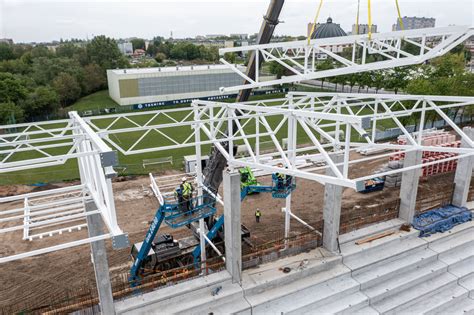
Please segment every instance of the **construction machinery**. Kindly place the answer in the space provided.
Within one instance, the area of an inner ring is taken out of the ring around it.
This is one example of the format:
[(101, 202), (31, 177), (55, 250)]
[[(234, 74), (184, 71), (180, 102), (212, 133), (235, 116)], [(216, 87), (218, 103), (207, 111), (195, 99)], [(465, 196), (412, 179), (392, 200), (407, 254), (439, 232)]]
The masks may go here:
[[(184, 246), (176, 245), (175, 241), (165, 237), (160, 236), (156, 239), (157, 233), (163, 221), (171, 227), (187, 226), (191, 227), (191, 223), (195, 222), (201, 219), (206, 219), (208, 229), (207, 240), (214, 240), (222, 229), (224, 222), (224, 215), (215, 220), (215, 197), (222, 182), (222, 173), (227, 164), (226, 158), (213, 146), (207, 167), (203, 170), (204, 176), (204, 185), (208, 190), (216, 193), (212, 195), (197, 196), (197, 204), (199, 208), (193, 208), (187, 213), (179, 212), (179, 205), (174, 201), (163, 199), (160, 207), (157, 211), (144, 240), (141, 244), (135, 244), (132, 249), (132, 256), (134, 262), (130, 271), (130, 278), (133, 287), (140, 278), (140, 274), (147, 262), (155, 268), (164, 260), (162, 253), (165, 257), (174, 250), (177, 255), (176, 247), (180, 249), (180, 254), (182, 253)], [(257, 44), (265, 44), (270, 42), (276, 27), (279, 23), (279, 17), (285, 0), (271, 0), (257, 39)], [(280, 190), (268, 186), (253, 185), (253, 181), (249, 179), (243, 193), (242, 198), (253, 192), (271, 192), (277, 196), (287, 196), (292, 190)], [(255, 54), (251, 54), (247, 66), (247, 78), (255, 78), (257, 65), (262, 63), (263, 58), (257, 58)], [(252, 89), (243, 89), (238, 93), (237, 102), (243, 102), (248, 100)], [(201, 251), (199, 243), (192, 252), (193, 261), (197, 264)], [(248, 230), (243, 227), (242, 232), (243, 237), (249, 236)], [(232, 127), (235, 131), (237, 127), (234, 123)], [(251, 83), (245, 80), (244, 84)], [(230, 144), (224, 143), (225, 147)]]
[[(162, 195), (159, 199), (161, 205), (158, 209), (143, 242), (137, 243), (132, 246), (131, 255), (134, 262), (130, 271), (130, 279), (132, 286), (136, 285), (145, 271), (155, 272), (157, 270), (165, 270), (176, 267), (188, 266), (192, 261), (197, 269), (199, 268), (201, 251), (198, 234), (178, 241), (168, 234), (157, 234), (163, 222), (172, 228), (188, 227), (194, 230), (193, 223), (203, 219), (211, 219), (216, 213), (216, 194), (207, 193), (187, 201), (178, 201), (179, 199), (171, 195)], [(271, 193), (273, 198), (287, 198), (296, 188), (295, 177), (287, 176), (282, 177), (272, 173), (272, 186), (259, 185), (251, 170), (247, 169), (240, 173), (250, 175), (251, 181), (257, 185), (246, 185), (241, 188), (241, 200), (254, 193)], [(218, 246), (222, 250), (216, 249), (218, 253), (223, 254), (222, 246), (224, 238), (223, 232), (224, 220), (224, 215), (220, 215), (217, 219), (210, 221), (210, 227), (205, 237), (206, 243), (213, 242), (212, 246)], [(245, 243), (251, 246), (249, 229), (242, 225), (242, 238)]]
[(365, 181), (364, 183), (365, 187), (361, 190), (358, 192), (363, 193), (368, 193), (376, 191), (380, 191), (383, 190), (385, 184), (385, 180), (381, 177), (376, 177)]

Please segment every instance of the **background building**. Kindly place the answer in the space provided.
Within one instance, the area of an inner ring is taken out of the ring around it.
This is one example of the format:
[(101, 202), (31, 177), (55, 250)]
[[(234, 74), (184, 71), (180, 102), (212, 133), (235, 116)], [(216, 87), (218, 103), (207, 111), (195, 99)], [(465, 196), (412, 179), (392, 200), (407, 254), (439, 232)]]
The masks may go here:
[(471, 72), (474, 72), (474, 36), (471, 36), (465, 43), (466, 49), (470, 52), (471, 56), (471, 59), (468, 65), (469, 68)]
[(120, 51), (125, 55), (129, 55), (133, 54), (133, 46), (131, 42), (122, 42), (124, 43), (119, 43), (117, 44)]
[(174, 67), (108, 70), (107, 74), (109, 93), (110, 97), (120, 105), (137, 105), (137, 108), (141, 108), (172, 104), (189, 103), (191, 99), (216, 97), (216, 99), (227, 98), (219, 92), (219, 88), (225, 86), (233, 86), (243, 84), (243, 79), (225, 66), (223, 65), (205, 65), (200, 66)]
[[(351, 33), (352, 35), (363, 34), (368, 34), (369, 32), (369, 25), (367, 24), (359, 24), (357, 28), (357, 26), (355, 23), (352, 27), (352, 31)], [(372, 25), (371, 30), (372, 33), (376, 33), (377, 31), (377, 25)]]
[[(347, 36), (346, 32), (340, 27), (340, 24), (333, 23), (332, 17), (327, 18), (327, 22), (322, 24), (318, 23), (315, 28), (311, 36), (312, 39), (321, 38), (329, 38), (334, 37)], [(348, 45), (334, 45), (325, 47), (324, 48), (332, 52), (338, 53), (342, 52), (344, 48), (348, 47)], [(324, 53), (318, 53), (315, 57), (319, 60), (323, 60), (327, 59), (327, 55)], [(312, 31), (313, 23), (308, 23), (308, 35)]]
[[(430, 28), (435, 27), (436, 18), (414, 17), (408, 17), (406, 16), (402, 18), (402, 21), (405, 29), (413, 29)], [(392, 26), (392, 30), (397, 31), (402, 29), (398, 20), (397, 18), (397, 23)]]
[[(331, 17), (329, 17), (326, 23), (318, 23), (315, 28), (313, 34), (312, 32), (311, 37), (312, 39), (319, 38), (326, 38), (343, 36), (347, 36), (346, 32), (340, 27), (340, 24), (333, 23), (333, 21)], [(308, 34), (312, 31), (313, 25), (313, 23), (309, 23), (308, 26)]]
[(235, 38), (237, 38), (241, 40), (247, 40), (249, 38), (248, 34), (230, 34), (230, 37)]
[(2, 38), (0, 38), (0, 43), (5, 43), (10, 45), (14, 45), (12, 44), (14, 43), (12, 39)]

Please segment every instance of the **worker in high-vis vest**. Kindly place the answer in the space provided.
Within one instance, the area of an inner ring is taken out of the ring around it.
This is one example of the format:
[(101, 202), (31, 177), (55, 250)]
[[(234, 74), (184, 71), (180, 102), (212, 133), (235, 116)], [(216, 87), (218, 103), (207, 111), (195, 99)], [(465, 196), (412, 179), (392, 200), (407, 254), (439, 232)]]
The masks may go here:
[[(283, 190), (285, 185), (284, 185), (286, 177), (286, 175), (282, 173), (278, 172), (277, 174), (276, 172), (277, 184), (277, 189)], [(278, 167), (283, 168), (283, 164), (279, 162)]]
[(182, 177), (182, 183), (180, 186), (183, 201), (184, 205), (184, 209), (189, 212), (192, 208), (192, 200), (193, 188), (192, 184), (188, 182), (186, 177)]
[(260, 218), (262, 214), (261, 213), (259, 209), (257, 208), (256, 212), (255, 213), (256, 222), (258, 223), (260, 222)]

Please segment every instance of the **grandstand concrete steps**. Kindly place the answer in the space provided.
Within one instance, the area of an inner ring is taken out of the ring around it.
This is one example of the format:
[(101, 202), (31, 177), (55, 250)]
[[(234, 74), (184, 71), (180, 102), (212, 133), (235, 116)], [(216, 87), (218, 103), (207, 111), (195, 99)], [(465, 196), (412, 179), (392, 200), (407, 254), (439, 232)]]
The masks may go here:
[(437, 253), (429, 249), (427, 243), (425, 245), (398, 255), (392, 259), (388, 259), (362, 268), (353, 272), (352, 275), (354, 279), (361, 283), (361, 290), (364, 290), (385, 282), (399, 275), (403, 272), (407, 272), (411, 270), (416, 269), (433, 262), (437, 260)]
[[(116, 314), (156, 314), (156, 310), (159, 309), (161, 313), (169, 314), (174, 313), (191, 313), (198, 307), (206, 308), (207, 305), (219, 300), (219, 302), (245, 303), (240, 285), (231, 283), (230, 275), (226, 272), (220, 272), (197, 279), (162, 288), (160, 290), (144, 294), (141, 296), (114, 303), (116, 304)], [(212, 296), (212, 291), (221, 286), (218, 296)]]
[(376, 315), (380, 314), (380, 313), (370, 306), (367, 306), (357, 311), (350, 313), (353, 315)]
[(473, 241), (474, 229), (474, 221), (470, 221), (463, 224), (455, 226), (450, 230), (443, 233), (437, 233), (428, 237), (421, 238), (429, 242), (429, 248), (439, 253), (440, 260), (441, 259), (451, 256), (459, 247), (468, 246), (468, 242), (469, 243)]
[(393, 219), (388, 221), (378, 223), (344, 234), (340, 235), (339, 240), (340, 244), (344, 244), (352, 242), (372, 235), (377, 233), (381, 233), (390, 230), (399, 230), (400, 226), (405, 222), (400, 219)]
[(369, 267), (375, 264), (388, 263), (397, 259), (398, 255), (406, 253), (407, 251), (416, 250), (426, 247), (426, 241), (418, 238), (418, 231), (412, 229), (410, 232), (402, 231), (396, 231), (395, 233), (376, 240), (358, 245), (353, 241), (341, 245), (341, 253), (343, 257), (343, 263), (353, 271), (361, 270), (362, 273), (363, 267)]
[(469, 291), (469, 296), (472, 298), (474, 298), (474, 273), (470, 273), (465, 276), (459, 279), (458, 284), (467, 290)]
[(467, 297), (463, 298), (455, 301), (457, 303), (444, 305), (443, 307), (437, 309), (434, 313), (434, 314), (439, 315), (447, 315), (445, 314), (454, 315), (473, 315), (474, 313), (474, 299)]
[(458, 279), (453, 275), (445, 272), (439, 274), (439, 275), (428, 280), (412, 286), (403, 291), (397, 293), (375, 303), (371, 303), (371, 306), (382, 314), (389, 314), (404, 313), (402, 310), (409, 304), (415, 304), (432, 295), (442, 291), (454, 284), (456, 284)]
[(456, 276), (460, 279), (467, 276), (474, 274), (474, 256), (471, 256), (463, 260), (449, 266), (448, 271), (452, 274)]
[(306, 314), (310, 315), (315, 314), (336, 314), (340, 315), (353, 314), (360, 311), (365, 308), (369, 306), (369, 300), (367, 296), (360, 292), (358, 292), (345, 296), (331, 303), (324, 302), (323, 305), (309, 305), (306, 307), (290, 313), (293, 314)]
[(468, 297), (468, 291), (455, 283), (443, 289), (442, 291), (438, 291), (430, 295), (428, 295), (420, 301), (414, 303), (410, 303), (406, 304), (403, 308), (399, 310), (400, 313), (423, 314), (436, 314), (440, 309), (444, 309), (452, 307), (457, 303), (462, 300)]
[(289, 313), (320, 302), (329, 303), (334, 301), (346, 295), (354, 293), (359, 290), (359, 284), (350, 277), (350, 270), (346, 267), (340, 264), (324, 272), (311, 275), (284, 285), (275, 287), (255, 295), (246, 295), (246, 299), (252, 307), (252, 314), (285, 313)]
[(380, 301), (393, 297), (421, 283), (423, 283), (441, 275), (442, 274), (447, 272), (447, 265), (437, 260), (430, 263), (408, 271), (402, 271), (398, 274), (393, 275), (392, 277), (376, 285), (362, 291), (370, 298), (370, 304), (373, 305)]

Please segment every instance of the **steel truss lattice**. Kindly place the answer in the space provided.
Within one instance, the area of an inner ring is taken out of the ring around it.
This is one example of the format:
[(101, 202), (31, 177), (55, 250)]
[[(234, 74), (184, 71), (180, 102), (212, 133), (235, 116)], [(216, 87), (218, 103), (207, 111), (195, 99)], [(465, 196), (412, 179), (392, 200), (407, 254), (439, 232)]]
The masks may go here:
[[(93, 242), (102, 239), (112, 238), (114, 248), (120, 248), (128, 245), (128, 238), (117, 225), (111, 179), (115, 174), (113, 167), (116, 163), (116, 154), (90, 127), (76, 112), (71, 112), (69, 120), (0, 126), (0, 173), (12, 172), (61, 165), (72, 159), (77, 159), (82, 184), (67, 187), (0, 198), (0, 233), (16, 233), (22, 230), (24, 240), (31, 241), (55, 236), (58, 244), (12, 255), (0, 257), (0, 263), (37, 255)], [(86, 217), (97, 214), (101, 217), (106, 229), (103, 234), (67, 242), (60, 236), (65, 233), (87, 228)], [(86, 211), (86, 203), (93, 203), (95, 210)]]
[[(350, 169), (360, 163), (405, 152), (417, 151), (454, 153), (458, 155), (430, 163), (435, 164), (474, 155), (474, 143), (448, 116), (444, 111), (461, 107), (474, 106), (474, 97), (464, 97), (344, 94), (324, 93), (302, 93), (289, 93), (287, 103), (282, 106), (254, 106), (243, 104), (230, 104), (201, 101), (194, 101), (195, 118), (198, 128), (210, 139), (220, 140), (214, 143), (227, 159), (230, 166), (235, 167), (249, 166), (253, 168), (270, 172), (279, 172), (298, 177), (316, 181), (323, 184), (333, 184), (360, 190), (366, 180), (373, 178), (423, 167), (430, 164), (419, 164), (385, 172), (376, 172), (355, 178), (350, 176)], [(426, 115), (435, 115), (443, 119), (458, 137), (468, 143), (469, 147), (459, 148), (423, 145), (421, 135), (426, 129)], [(387, 143), (382, 144), (375, 141), (377, 126), (387, 124), (387, 122), (399, 128), (408, 140), (407, 144)], [(351, 152), (362, 146), (377, 149), (383, 149), (390, 152), (358, 159), (351, 158)], [(414, 114), (420, 117), (418, 136), (414, 136), (408, 132), (402, 121)], [(235, 157), (233, 148), (236, 144), (246, 146), (247, 157)], [(260, 153), (260, 143), (270, 141), (273, 145), (273, 152)], [(314, 160), (315, 156), (327, 166), (312, 167), (302, 161)], [(344, 155), (344, 162), (335, 164), (330, 155), (338, 152)], [(332, 169), (334, 177), (320, 172), (326, 168)], [(286, 149), (280, 140), (286, 134)], [(284, 169), (277, 167), (278, 162), (285, 165)], [(201, 117), (209, 118), (201, 122)]]
[[(0, 172), (10, 172), (62, 164), (71, 159), (77, 159), (82, 183), (76, 186), (0, 199), (1, 204), (21, 203), (20, 207), (10, 207), (0, 212), (1, 233), (23, 232), (19, 239), (38, 239), (84, 228), (84, 219), (87, 215), (100, 214), (108, 230), (100, 236), (57, 245), (12, 256), (0, 257), (0, 263), (83, 244), (110, 237), (121, 246), (126, 246), (126, 237), (117, 224), (111, 179), (115, 174), (116, 154), (112, 147), (124, 156), (194, 147), (199, 161), (203, 147), (214, 144), (226, 158), (231, 168), (249, 166), (262, 173), (280, 172), (325, 184), (333, 184), (356, 189), (367, 179), (422, 167), (427, 164), (419, 164), (385, 172), (370, 172), (360, 177), (352, 178), (350, 170), (361, 163), (409, 151), (427, 151), (453, 153), (457, 155), (431, 163), (439, 163), (474, 155), (474, 143), (448, 116), (448, 111), (474, 105), (474, 97), (318, 93), (293, 92), (281, 99), (231, 104), (196, 100), (191, 108), (173, 109), (82, 118), (72, 111), (69, 120), (2, 126), (3, 132), (0, 136)], [(421, 137), (410, 134), (404, 125), (404, 119), (414, 116), (419, 118), (419, 131), (425, 131), (428, 114), (442, 119), (468, 146), (460, 148), (423, 145)], [(400, 128), (407, 140), (407, 144), (377, 143), (375, 139), (378, 128), (388, 124)], [(362, 146), (387, 150), (387, 152), (364, 158), (355, 158), (351, 153)], [(202, 192), (202, 170), (197, 162), (197, 185)], [(97, 208), (95, 212), (85, 212), (84, 204), (92, 200)], [(342, 154), (344, 158), (342, 163), (333, 163), (332, 154)], [(159, 141), (149, 141), (148, 137), (159, 137)], [(276, 166), (281, 162), (287, 167), (282, 169)], [(235, 154), (234, 147), (242, 149), (239, 154)], [(203, 233), (201, 240), (204, 248), (205, 241)], [(205, 262), (205, 249), (202, 253)]]
[[(305, 41), (286, 42), (228, 48), (224, 48), (219, 50), (221, 56), (227, 53), (234, 53), (255, 54), (257, 60), (255, 72), (255, 79), (248, 77), (243, 70), (238, 68), (221, 58), (221, 62), (226, 65), (245, 80), (247, 84), (221, 88), (221, 92), (235, 92), (240, 90), (271, 86), (361, 72), (386, 69), (423, 63), (428, 60), (444, 54), (474, 35), (474, 29), (467, 26), (452, 26), (441, 28), (431, 28), (372, 34), (371, 40), (367, 35), (358, 35), (312, 40), (310, 44)], [(259, 66), (260, 62), (276, 62), (285, 68), (290, 75), (274, 80), (261, 80), (262, 66)], [(323, 54), (337, 66), (334, 70), (318, 69), (317, 54)], [(351, 52), (349, 57), (336, 51), (342, 48)], [(410, 46), (419, 48), (419, 53), (414, 53), (406, 48)], [(369, 61), (369, 55), (374, 57)]]

